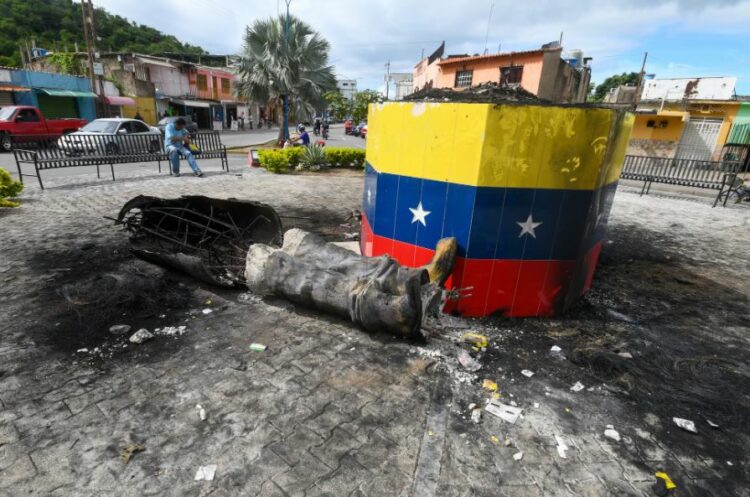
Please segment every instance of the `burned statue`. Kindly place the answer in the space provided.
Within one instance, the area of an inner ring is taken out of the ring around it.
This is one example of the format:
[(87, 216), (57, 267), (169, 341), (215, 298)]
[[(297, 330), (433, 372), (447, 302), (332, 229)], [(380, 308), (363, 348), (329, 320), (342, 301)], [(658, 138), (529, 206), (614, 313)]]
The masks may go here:
[(282, 238), (282, 226), (278, 215), (272, 207), (262, 203), (232, 199), (223, 200), (200, 196), (186, 196), (175, 199), (165, 199), (147, 196), (138, 196), (127, 202), (120, 211), (115, 222), (129, 232), (132, 251), (138, 257), (148, 261), (182, 271), (202, 281), (219, 286), (232, 287), (244, 286), (244, 266), (248, 248), (254, 243), (280, 246)]
[(246, 279), (248, 288), (255, 293), (279, 296), (300, 304), (349, 318), (367, 331), (385, 331), (401, 336), (423, 339), (427, 337), (421, 326), (424, 314), (438, 308), (443, 286), (453, 267), (457, 246), (455, 237), (439, 240), (435, 255), (428, 265), (416, 269), (402, 266), (389, 256), (369, 258), (325, 241), (319, 236), (297, 229), (291, 229), (285, 233), (283, 247), (279, 248), (266, 244), (253, 244), (247, 252)]

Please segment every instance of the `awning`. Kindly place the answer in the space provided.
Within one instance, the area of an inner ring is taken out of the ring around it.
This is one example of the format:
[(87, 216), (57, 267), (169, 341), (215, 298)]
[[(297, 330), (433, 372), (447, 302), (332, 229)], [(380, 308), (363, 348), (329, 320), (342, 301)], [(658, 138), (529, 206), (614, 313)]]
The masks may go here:
[(27, 92), (31, 90), (30, 88), (23, 87), (17, 86), (3, 85), (1, 86), (0, 87), (0, 91), (11, 92)]
[(35, 89), (44, 93), (51, 96), (64, 97), (74, 97), (93, 98), (97, 98), (96, 94), (92, 92), (69, 90), (62, 90), (42, 88), (35, 88)]
[(726, 139), (726, 144), (737, 145), (750, 145), (750, 123), (739, 124), (735, 123), (732, 127), (731, 131), (727, 140)]
[(191, 107), (206, 108), (210, 108), (211, 104), (210, 102), (193, 100), (173, 99), (172, 98), (172, 102), (176, 104)]
[(140, 57), (136, 57), (138, 61), (144, 64), (157, 65), (157, 66), (166, 67), (174, 69), (178, 67), (166, 61), (162, 60), (153, 59)]
[(134, 106), (137, 104), (133, 98), (120, 96), (110, 96), (104, 98), (105, 102), (110, 105), (115, 106)]

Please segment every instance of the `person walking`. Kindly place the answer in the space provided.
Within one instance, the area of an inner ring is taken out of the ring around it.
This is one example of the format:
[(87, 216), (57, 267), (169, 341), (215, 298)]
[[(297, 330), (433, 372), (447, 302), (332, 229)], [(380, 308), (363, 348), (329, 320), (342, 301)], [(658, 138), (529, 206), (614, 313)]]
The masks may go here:
[(188, 147), (190, 142), (189, 134), (186, 128), (186, 122), (184, 118), (180, 117), (173, 122), (167, 125), (165, 129), (165, 149), (168, 155), (170, 162), (172, 171), (176, 177), (180, 176), (179, 167), (180, 169), (180, 156), (184, 156), (193, 171), (194, 175), (201, 178), (203, 174), (193, 154)]

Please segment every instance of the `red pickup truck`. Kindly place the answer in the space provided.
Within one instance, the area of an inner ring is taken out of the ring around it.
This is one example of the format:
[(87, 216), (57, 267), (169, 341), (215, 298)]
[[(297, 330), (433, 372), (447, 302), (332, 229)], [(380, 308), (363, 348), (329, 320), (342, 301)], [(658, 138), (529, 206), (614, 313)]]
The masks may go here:
[(38, 108), (30, 106), (5, 106), (0, 109), (0, 150), (10, 151), (12, 146), (12, 136), (44, 135), (58, 136), (75, 131), (86, 124), (86, 120), (77, 118), (46, 119)]

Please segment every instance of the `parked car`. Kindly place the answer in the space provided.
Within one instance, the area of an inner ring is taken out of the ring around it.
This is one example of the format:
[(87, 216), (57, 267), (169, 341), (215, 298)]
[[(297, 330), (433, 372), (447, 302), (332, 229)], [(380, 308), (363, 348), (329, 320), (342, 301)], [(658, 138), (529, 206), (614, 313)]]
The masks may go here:
[(10, 151), (12, 147), (12, 137), (17, 136), (49, 135), (58, 136), (76, 131), (86, 124), (86, 120), (77, 118), (46, 119), (38, 108), (30, 106), (5, 106), (0, 109), (0, 148), (4, 151)]
[(198, 132), (198, 126), (190, 117), (186, 116), (169, 116), (163, 118), (158, 122), (156, 126), (163, 136), (164, 135), (166, 126), (181, 117), (186, 121), (186, 128), (188, 132), (192, 134)]
[[(160, 151), (161, 147), (160, 133), (158, 128), (150, 126), (140, 120), (123, 118), (103, 118), (92, 121), (78, 131), (62, 136), (58, 141), (58, 147), (70, 155), (98, 153), (102, 154), (114, 154), (124, 152), (145, 152), (154, 153)], [(127, 136), (143, 136), (144, 138), (132, 140), (120, 139)]]

